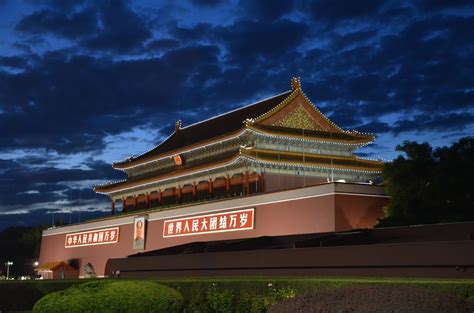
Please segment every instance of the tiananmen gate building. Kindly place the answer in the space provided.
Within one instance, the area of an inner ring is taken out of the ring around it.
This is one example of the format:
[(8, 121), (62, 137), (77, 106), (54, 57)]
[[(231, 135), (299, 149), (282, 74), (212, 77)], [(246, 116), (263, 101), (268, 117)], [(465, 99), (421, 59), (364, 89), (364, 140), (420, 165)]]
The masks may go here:
[(147, 152), (112, 165), (115, 169), (125, 172), (128, 176), (126, 180), (95, 186), (95, 191), (111, 198), (111, 216), (76, 224), (48, 229), (43, 232), (39, 271), (45, 278), (65, 276), (53, 275), (47, 264), (53, 264), (55, 269), (68, 269), (67, 277), (71, 277), (71, 268), (75, 268), (77, 277), (86, 277), (93, 272), (100, 277), (114, 275), (105, 270), (108, 259), (125, 257), (195, 242), (207, 242), (261, 237), (336, 232), (373, 227), (389, 200), (382, 187), (374, 184), (381, 172), (382, 162), (356, 157), (354, 151), (375, 141), (372, 134), (343, 130), (331, 121), (315, 107), (302, 91), (299, 79), (292, 78), (290, 90), (269, 98), (188, 126), (176, 121), (174, 132), (160, 144)]

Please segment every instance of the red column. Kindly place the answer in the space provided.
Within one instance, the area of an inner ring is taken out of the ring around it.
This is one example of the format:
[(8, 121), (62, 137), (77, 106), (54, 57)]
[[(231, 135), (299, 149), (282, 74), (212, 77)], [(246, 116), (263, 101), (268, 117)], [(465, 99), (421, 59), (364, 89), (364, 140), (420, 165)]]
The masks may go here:
[(138, 210), (138, 196), (134, 196), (134, 204), (135, 210)]
[(160, 189), (159, 194), (159, 202), (160, 206), (163, 205), (163, 193)]
[(227, 193), (229, 193), (230, 187), (230, 180), (229, 175), (226, 175), (226, 189)]
[(209, 181), (209, 195), (212, 196), (213, 188), (213, 183), (211, 178)]
[(150, 193), (147, 193), (146, 196), (146, 208), (150, 208)]
[(197, 187), (196, 183), (193, 183), (193, 199), (195, 202), (196, 198), (197, 192)]
[(261, 175), (260, 176), (260, 192), (264, 192), (264, 178), (263, 174)]
[(255, 177), (255, 189), (256, 187), (255, 193), (258, 193), (260, 189), (259, 182), (260, 184), (259, 177), (259, 176), (256, 172)]
[(112, 198), (111, 209), (111, 214), (114, 215), (115, 213), (115, 202)]
[(126, 212), (126, 198), (123, 198), (122, 201), (122, 212)]
[(180, 186), (178, 186), (178, 201), (176, 202), (180, 203), (182, 196), (182, 187)]
[(244, 185), (244, 195), (248, 195), (249, 193), (249, 172), (247, 171), (245, 172)]

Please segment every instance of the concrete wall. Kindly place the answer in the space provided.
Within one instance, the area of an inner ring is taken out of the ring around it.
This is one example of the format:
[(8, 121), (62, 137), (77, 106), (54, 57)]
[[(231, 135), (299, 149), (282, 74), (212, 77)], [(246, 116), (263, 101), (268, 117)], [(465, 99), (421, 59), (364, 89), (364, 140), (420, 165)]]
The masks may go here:
[(391, 244), (381, 244), (285, 249), (242, 251), (137, 257), (110, 260), (107, 268), (108, 272), (120, 271), (121, 278), (178, 277), (231, 276), (341, 276), (410, 277), (465, 278), (474, 279), (474, 241), (470, 240), (460, 241), (428, 242), (414, 242)]
[[(365, 185), (332, 183), (316, 186), (250, 196), (175, 208), (169, 210), (148, 212), (148, 221), (146, 229), (146, 252), (167, 247), (198, 241), (206, 241), (298, 234), (339, 231), (363, 227), (370, 228), (376, 223), (376, 219), (382, 216), (382, 207), (388, 203), (388, 197), (384, 195), (382, 187)], [(80, 275), (83, 275), (83, 266), (91, 262), (98, 276), (111, 275), (105, 272), (105, 266), (108, 259), (125, 257), (136, 253), (132, 248), (134, 215), (115, 217), (46, 230), (43, 233), (40, 255), (40, 263), (77, 260), (80, 267)], [(163, 238), (163, 228), (164, 220), (180, 217), (238, 210), (239, 209), (255, 208), (255, 218), (254, 229), (248, 230), (167, 238)], [(120, 228), (119, 243), (79, 247), (65, 248), (65, 234), (116, 226)]]

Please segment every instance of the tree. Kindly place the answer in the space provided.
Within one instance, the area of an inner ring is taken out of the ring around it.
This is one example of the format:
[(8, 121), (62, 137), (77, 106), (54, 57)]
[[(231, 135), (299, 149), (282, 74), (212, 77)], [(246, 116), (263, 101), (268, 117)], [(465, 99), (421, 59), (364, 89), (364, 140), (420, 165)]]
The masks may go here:
[(442, 147), (434, 150), (428, 143), (405, 142), (401, 145), (397, 146), (396, 150), (404, 153), (404, 155), (399, 155), (392, 163), (385, 163), (382, 174), (387, 193), (391, 196), (391, 201), (385, 212), (385, 218), (379, 222), (379, 226), (389, 226), (427, 223), (454, 222), (474, 220), (474, 137), (467, 137), (461, 139), (449, 147)]
[(11, 260), (14, 264), (10, 270), (11, 276), (26, 275), (33, 275), (33, 262), (38, 260), (41, 241), (42, 230), (46, 228), (43, 226), (37, 226), (33, 227), (11, 227), (6, 229), (0, 233), (0, 272), (4, 272), (4, 263)]

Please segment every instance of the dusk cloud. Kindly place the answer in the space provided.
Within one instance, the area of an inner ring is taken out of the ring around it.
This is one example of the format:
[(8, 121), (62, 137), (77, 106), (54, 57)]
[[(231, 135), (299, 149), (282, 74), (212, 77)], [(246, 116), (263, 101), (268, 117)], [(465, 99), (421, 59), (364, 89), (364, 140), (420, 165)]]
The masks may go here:
[(33, 13), (30, 15), (25, 17), (17, 24), (16, 29), (18, 31), (38, 35), (51, 34), (70, 39), (74, 39), (85, 36), (98, 31), (98, 23), (96, 13), (94, 10), (85, 10), (77, 12), (73, 12), (65, 15), (64, 12), (49, 10), (42, 10)]
[[(407, 139), (428, 140), (438, 145), (445, 145), (474, 131), (474, 9), (470, 1), (310, 1), (237, 1), (193, 0), (166, 4), (145, 2), (33, 0), (19, 3), (12, 1), (0, 2), (9, 22), (1, 25), (2, 39), (0, 46), (0, 213), (39, 211), (44, 218), (52, 208), (63, 209), (65, 205), (103, 211), (109, 200), (92, 192), (93, 182), (123, 178), (123, 173), (115, 171), (109, 165), (114, 161), (149, 149), (171, 133), (175, 120), (182, 119), (186, 125), (287, 90), (292, 76), (300, 76), (304, 93), (340, 127), (375, 133), (383, 141), (362, 151), (360, 155), (393, 158), (395, 145)], [(82, 197), (82, 205), (78, 205), (78, 194)]]

